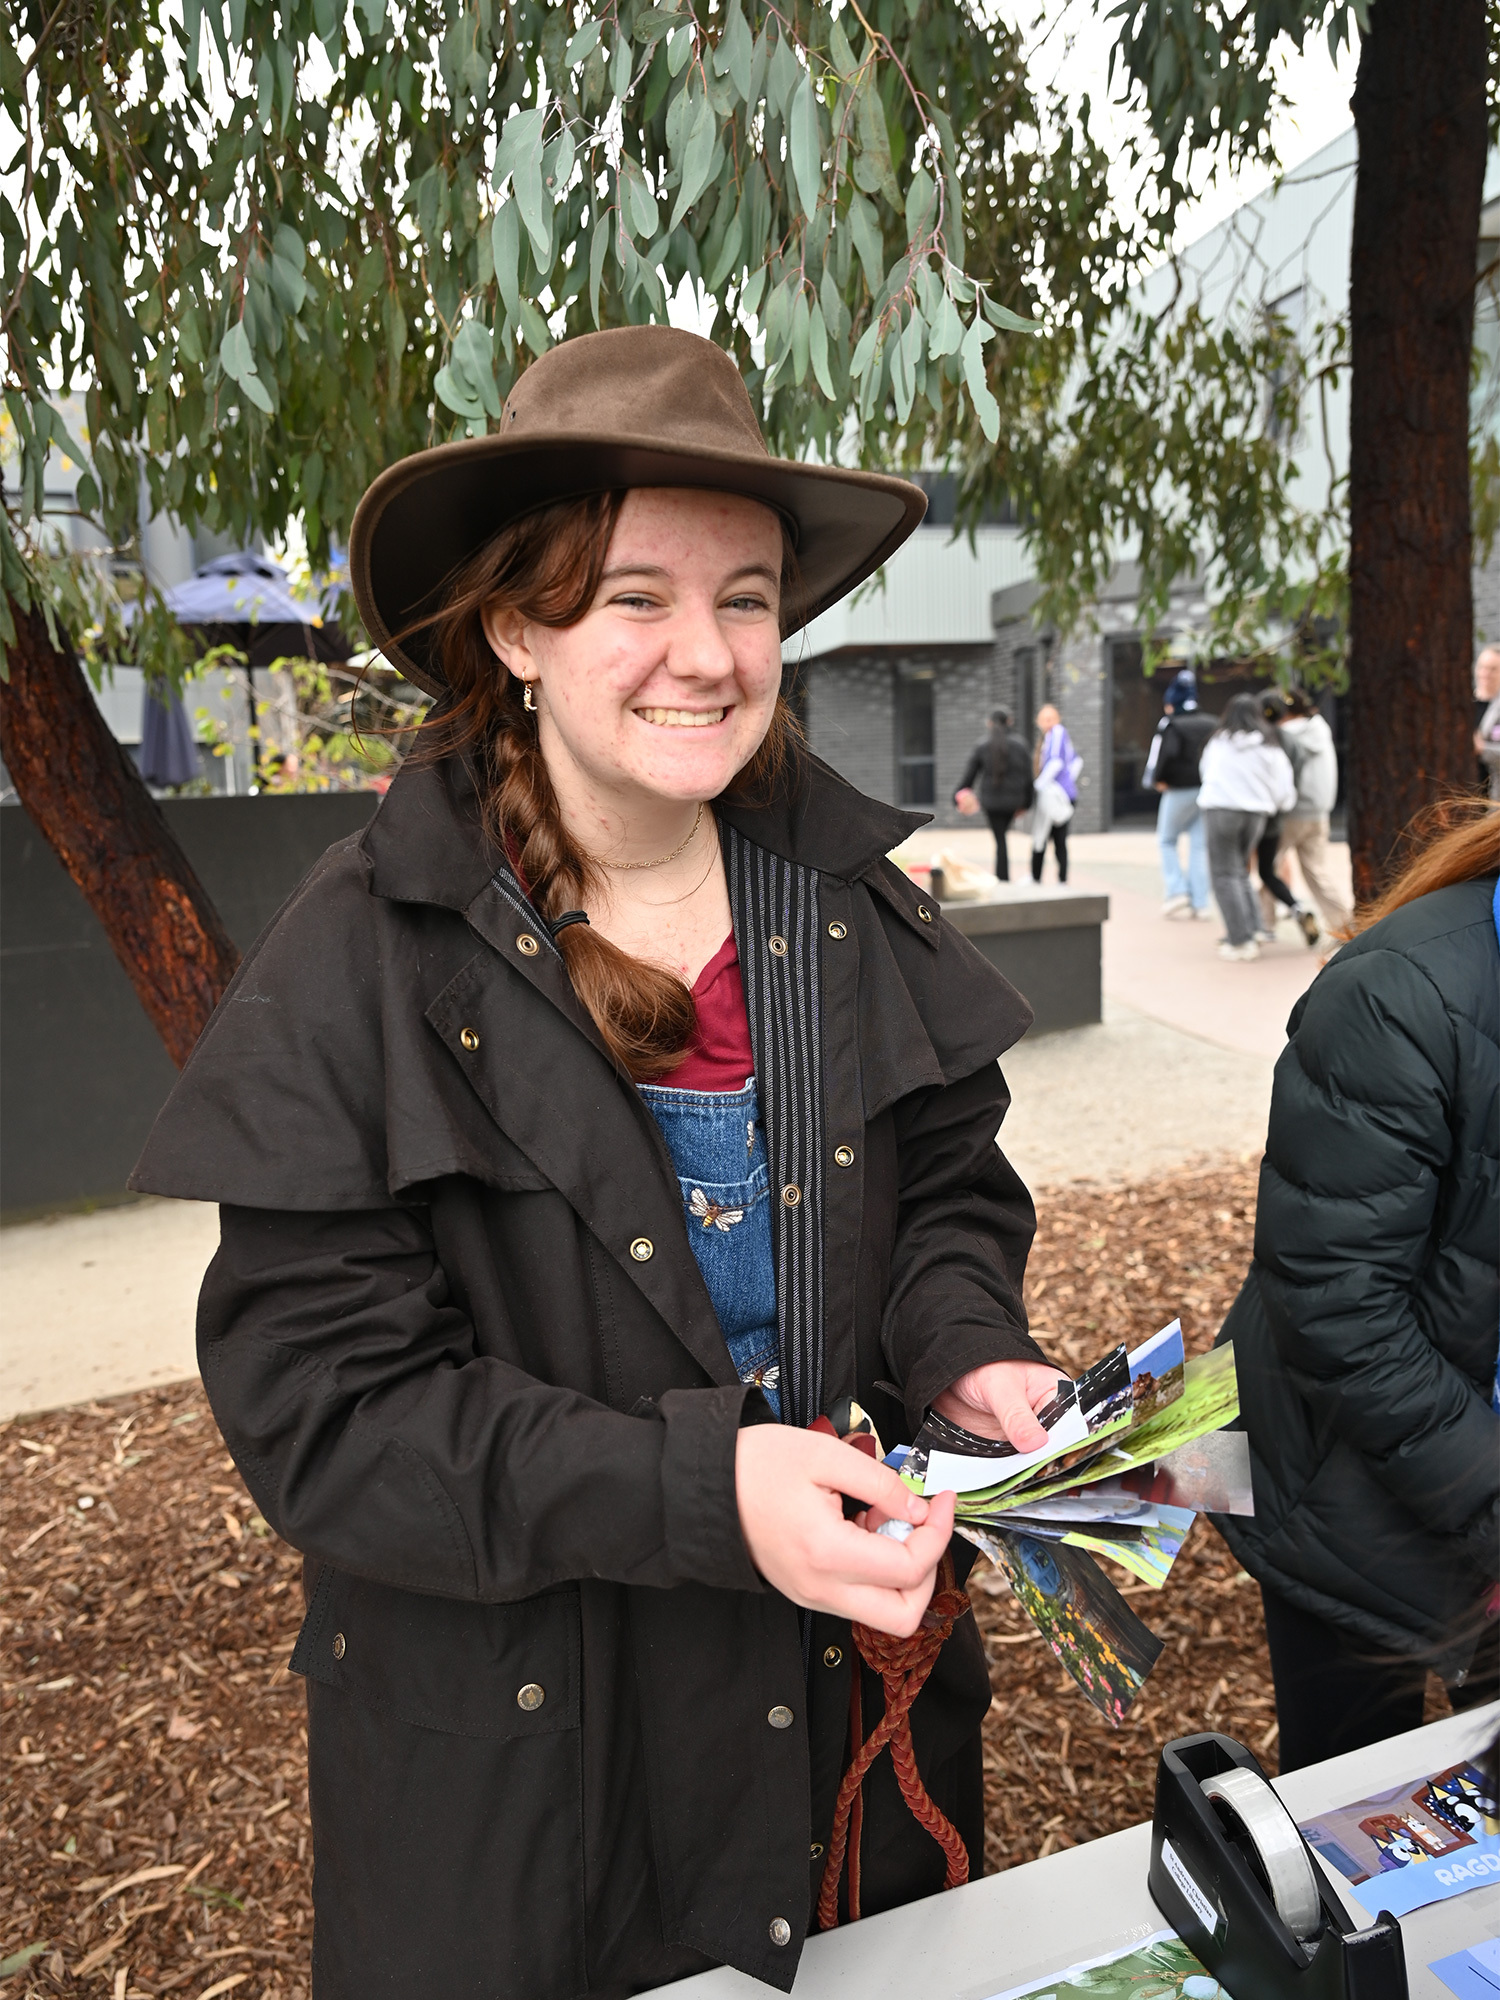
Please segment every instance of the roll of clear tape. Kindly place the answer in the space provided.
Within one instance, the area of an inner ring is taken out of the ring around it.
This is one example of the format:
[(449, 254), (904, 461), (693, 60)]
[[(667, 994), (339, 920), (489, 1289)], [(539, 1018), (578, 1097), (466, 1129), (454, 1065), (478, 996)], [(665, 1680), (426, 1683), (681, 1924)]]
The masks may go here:
[(1265, 1780), (1253, 1771), (1237, 1768), (1201, 1781), (1205, 1796), (1222, 1801), (1239, 1820), (1263, 1867), (1277, 1913), (1298, 1942), (1305, 1944), (1321, 1930), (1323, 1918), (1315, 1870), (1299, 1830), (1279, 1798)]

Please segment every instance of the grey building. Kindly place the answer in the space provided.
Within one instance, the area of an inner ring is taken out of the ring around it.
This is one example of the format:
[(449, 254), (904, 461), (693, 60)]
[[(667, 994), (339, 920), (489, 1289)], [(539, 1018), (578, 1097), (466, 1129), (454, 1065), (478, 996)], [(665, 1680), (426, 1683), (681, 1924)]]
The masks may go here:
[[(932, 500), (927, 522), (887, 566), (882, 579), (818, 620), (786, 649), (813, 749), (861, 789), (890, 802), (928, 808), (940, 827), (963, 824), (950, 800), (970, 747), (985, 732), (987, 712), (1004, 705), (1026, 726), (1044, 700), (1056, 703), (1084, 760), (1075, 828), (1089, 833), (1154, 812), (1156, 801), (1139, 783), (1160, 708), (1162, 682), (1144, 674), (1136, 572), (1127, 548), (1082, 630), (1066, 635), (1040, 626), (1033, 614), (1039, 594), (1020, 528), (1012, 518), (986, 522), (971, 539), (953, 537), (953, 482), (939, 473), (922, 477)], [(1149, 311), (1169, 311), (1173, 296), (1196, 297), (1212, 319), (1272, 307), (1293, 325), (1310, 329), (1346, 308), (1356, 149), (1352, 128), (1181, 253), (1176, 263), (1144, 279), (1135, 296)], [(1500, 286), (1493, 275), (1500, 248), (1500, 155), (1490, 159), (1478, 250), (1480, 271), (1490, 274), (1476, 296), (1476, 422), (1500, 427)], [(1328, 454), (1319, 435), (1294, 438), (1300, 500), (1317, 508), (1347, 468), (1348, 373), (1327, 396)], [(1473, 575), (1476, 641), (1500, 639), (1500, 550)], [(1225, 662), (1201, 673), (1203, 705), (1218, 710), (1232, 694), (1265, 685)], [(1167, 628), (1202, 629), (1209, 613), (1203, 577), (1191, 577), (1175, 593)], [(1324, 704), (1338, 736), (1337, 703)]]

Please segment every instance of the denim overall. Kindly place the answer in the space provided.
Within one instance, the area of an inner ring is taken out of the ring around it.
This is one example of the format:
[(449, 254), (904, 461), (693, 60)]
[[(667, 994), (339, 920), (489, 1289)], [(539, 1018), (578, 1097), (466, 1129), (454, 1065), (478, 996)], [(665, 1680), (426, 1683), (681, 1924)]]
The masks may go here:
[(755, 1079), (751, 1077), (739, 1092), (708, 1092), (649, 1085), (638, 1086), (664, 1137), (679, 1177), (690, 1243), (703, 1276), (731, 1358), (741, 1380), (758, 1384), (779, 1419), (780, 1337), (773, 1250), (767, 1149), (759, 1114)]

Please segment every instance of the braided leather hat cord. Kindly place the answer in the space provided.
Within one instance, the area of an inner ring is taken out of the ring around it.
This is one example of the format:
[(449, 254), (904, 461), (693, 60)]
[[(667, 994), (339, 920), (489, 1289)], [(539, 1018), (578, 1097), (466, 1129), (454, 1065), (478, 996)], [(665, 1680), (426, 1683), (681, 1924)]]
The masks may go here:
[(852, 1760), (840, 1784), (817, 1911), (819, 1929), (828, 1930), (839, 1926), (839, 1887), (848, 1855), (848, 1922), (859, 1921), (859, 1835), (862, 1781), (883, 1749), (889, 1748), (902, 1796), (917, 1821), (940, 1845), (946, 1858), (945, 1890), (968, 1882), (968, 1855), (961, 1835), (926, 1793), (917, 1766), (908, 1715), (956, 1621), (971, 1609), (966, 1592), (957, 1588), (951, 1558), (945, 1554), (939, 1569), (936, 1590), (918, 1631), (902, 1639), (855, 1623), (850, 1630), (861, 1659), (884, 1681), (885, 1715), (861, 1745), (857, 1668), (851, 1702)]

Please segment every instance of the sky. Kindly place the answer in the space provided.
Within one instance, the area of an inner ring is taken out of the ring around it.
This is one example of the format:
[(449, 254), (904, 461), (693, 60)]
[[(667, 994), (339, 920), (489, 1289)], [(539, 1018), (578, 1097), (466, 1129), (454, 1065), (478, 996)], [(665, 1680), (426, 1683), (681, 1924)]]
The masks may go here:
[[(1034, 23), (1025, 36), (1030, 65), (1039, 82), (1057, 82), (1074, 102), (1086, 94), (1092, 99), (1094, 133), (1120, 163), (1114, 198), (1127, 214), (1132, 207), (1130, 176), (1123, 157), (1127, 141), (1142, 128), (1141, 117), (1109, 101), (1109, 55), (1117, 30), (1096, 0), (1046, 0), (1040, 10), (1007, 2), (1005, 11), (1013, 21)], [(1324, 36), (1317, 35), (1301, 55), (1276, 57), (1289, 106), (1273, 123), (1274, 152), (1282, 170), (1292, 170), (1353, 124), (1349, 103), (1357, 64), (1357, 48), (1343, 47), (1337, 64), (1330, 58)], [(1244, 202), (1263, 192), (1275, 177), (1275, 168), (1253, 167), (1205, 186), (1200, 198), (1182, 210), (1176, 248), (1195, 241)]]

